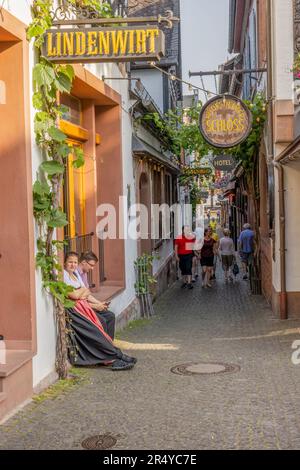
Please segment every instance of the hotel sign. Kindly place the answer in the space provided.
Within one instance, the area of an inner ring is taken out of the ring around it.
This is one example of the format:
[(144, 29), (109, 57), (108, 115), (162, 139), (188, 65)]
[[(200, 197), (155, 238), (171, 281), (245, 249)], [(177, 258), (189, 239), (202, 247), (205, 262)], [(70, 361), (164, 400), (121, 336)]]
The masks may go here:
[(216, 170), (226, 172), (232, 171), (234, 168), (236, 164), (234, 158), (230, 155), (218, 155), (220, 156), (216, 156), (213, 161), (213, 164)]
[(236, 97), (231, 95), (226, 95), (222, 96), (218, 96), (208, 101), (203, 107), (200, 114), (200, 120), (199, 122), (200, 130), (205, 140), (214, 147), (223, 148), (229, 148), (237, 146), (245, 140), (250, 134), (252, 127), (252, 114), (244, 103)]
[(163, 32), (158, 27), (117, 27), (111, 28), (107, 27), (89, 28), (50, 29), (45, 33), (42, 54), (48, 61), (59, 63), (76, 63), (117, 62), (145, 60), (158, 60), (165, 55), (165, 37)]

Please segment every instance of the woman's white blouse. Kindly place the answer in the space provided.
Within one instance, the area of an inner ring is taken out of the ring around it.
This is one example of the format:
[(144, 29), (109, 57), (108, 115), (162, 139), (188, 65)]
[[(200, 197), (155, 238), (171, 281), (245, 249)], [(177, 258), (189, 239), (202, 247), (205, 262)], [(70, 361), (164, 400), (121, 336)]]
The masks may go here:
[[(73, 279), (65, 269), (64, 271), (64, 282), (68, 285), (73, 287), (76, 289), (83, 287), (85, 287), (85, 286), (82, 280), (78, 278), (76, 279), (78, 280)], [(75, 274), (74, 275), (75, 277)]]

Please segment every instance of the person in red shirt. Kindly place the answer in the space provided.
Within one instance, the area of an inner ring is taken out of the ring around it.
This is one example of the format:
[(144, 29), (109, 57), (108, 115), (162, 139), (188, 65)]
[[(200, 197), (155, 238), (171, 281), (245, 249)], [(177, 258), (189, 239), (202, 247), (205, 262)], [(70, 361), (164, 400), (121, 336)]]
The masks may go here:
[(192, 280), (192, 265), (194, 253), (194, 245), (196, 238), (187, 225), (182, 228), (182, 234), (178, 236), (175, 240), (175, 253), (176, 259), (179, 263), (179, 267), (184, 280), (182, 288), (188, 287), (186, 288), (193, 289)]

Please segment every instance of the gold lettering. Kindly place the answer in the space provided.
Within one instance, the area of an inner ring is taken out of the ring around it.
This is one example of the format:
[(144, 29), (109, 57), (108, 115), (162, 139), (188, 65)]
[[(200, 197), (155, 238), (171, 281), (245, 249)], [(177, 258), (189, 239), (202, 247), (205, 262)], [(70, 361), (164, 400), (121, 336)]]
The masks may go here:
[(134, 30), (130, 30), (128, 31), (129, 37), (129, 48), (128, 52), (129, 54), (133, 54), (135, 53), (134, 46), (134, 38), (135, 32)]
[(112, 42), (113, 54), (118, 55), (123, 55), (126, 53), (128, 37), (128, 31), (113, 31), (112, 34)]
[(77, 32), (75, 33), (76, 41), (76, 53), (74, 53), (78, 56), (84, 55), (86, 51), (86, 36), (84, 32)]
[(155, 53), (155, 38), (158, 37), (159, 33), (160, 32), (156, 29), (148, 29), (146, 35), (148, 39), (149, 37), (149, 53)]
[(227, 130), (230, 132), (232, 132), (233, 128), (233, 122), (230, 118), (227, 122)]
[(48, 33), (47, 36), (47, 55), (48, 57), (52, 57), (57, 55), (57, 51), (55, 47), (53, 47), (53, 33)]
[(63, 55), (74, 55), (74, 32), (69, 32), (71, 33), (64, 32), (63, 35)]
[(99, 54), (102, 55), (110, 55), (110, 31), (106, 32), (100, 31), (99, 34)]
[(136, 30), (136, 53), (139, 54), (146, 54), (147, 50), (146, 49), (146, 32), (143, 30)]
[(97, 31), (90, 31), (87, 33), (88, 39), (88, 49), (87, 54), (90, 55), (96, 55), (98, 54), (97, 39)]
[(56, 38), (57, 36), (57, 43), (56, 41), (57, 49), (57, 56), (61, 56), (61, 33), (57, 33)]
[(208, 132), (211, 132), (213, 130), (212, 127), (212, 122), (210, 120), (206, 120), (206, 127)]

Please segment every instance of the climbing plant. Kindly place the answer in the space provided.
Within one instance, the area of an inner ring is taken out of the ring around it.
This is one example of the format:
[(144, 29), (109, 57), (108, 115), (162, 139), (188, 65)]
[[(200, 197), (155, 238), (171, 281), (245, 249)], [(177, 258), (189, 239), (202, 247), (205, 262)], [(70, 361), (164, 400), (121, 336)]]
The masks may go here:
[[(28, 40), (33, 40), (36, 51), (36, 64), (33, 70), (33, 94), (32, 101), (35, 109), (34, 126), (36, 142), (42, 153), (43, 161), (39, 168), (37, 179), (33, 186), (33, 209), (38, 228), (36, 263), (41, 270), (43, 285), (47, 292), (51, 294), (54, 302), (55, 317), (57, 325), (57, 347), (56, 366), (59, 377), (64, 379), (67, 375), (67, 332), (65, 316), (65, 308), (71, 307), (75, 304), (68, 299), (68, 293), (73, 289), (61, 281), (61, 266), (59, 262), (59, 255), (65, 243), (55, 238), (56, 229), (62, 228), (68, 224), (67, 216), (61, 206), (61, 197), (63, 182), (68, 156), (71, 151), (74, 155), (73, 166), (78, 168), (84, 165), (84, 156), (82, 150), (76, 146), (71, 149), (67, 141), (67, 136), (59, 129), (59, 121), (66, 108), (60, 105), (57, 98), (59, 93), (70, 93), (74, 76), (74, 71), (72, 65), (59, 65), (51, 63), (44, 58), (41, 53), (45, 32), (52, 26), (52, 13), (54, 6), (54, 0), (34, 0), (31, 8), (32, 14), (32, 21), (27, 30)], [(101, 16), (111, 16), (111, 10), (108, 3), (101, 3), (96, 0), (69, 0), (69, 3), (94, 10)]]

